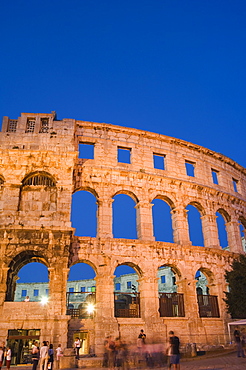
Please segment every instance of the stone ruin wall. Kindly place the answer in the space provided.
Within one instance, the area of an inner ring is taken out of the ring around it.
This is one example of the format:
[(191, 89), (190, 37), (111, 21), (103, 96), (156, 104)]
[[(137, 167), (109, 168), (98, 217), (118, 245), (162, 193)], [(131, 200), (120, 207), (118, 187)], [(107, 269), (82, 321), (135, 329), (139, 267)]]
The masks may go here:
[[(246, 196), (246, 170), (230, 159), (220, 154), (194, 144), (166, 136), (125, 127), (66, 119), (56, 122), (54, 114), (22, 114), (18, 120), (15, 132), (8, 132), (9, 119), (5, 116), (0, 136), (1, 150), (0, 228), (1, 238), (0, 308), (3, 325), (0, 329), (0, 340), (6, 338), (8, 328), (41, 328), (41, 340), (47, 339), (55, 344), (62, 342), (63, 347), (71, 344), (72, 333), (79, 330), (88, 330), (90, 337), (90, 347), (99, 355), (102, 351), (102, 345), (105, 334), (120, 335), (134, 342), (140, 329), (144, 328), (150, 341), (158, 340), (166, 342), (168, 330), (175, 330), (183, 343), (193, 342), (215, 344), (224, 343), (228, 340), (226, 324), (228, 318), (223, 300), (224, 292), (227, 288), (224, 278), (224, 269), (229, 269), (232, 259), (243, 251), (238, 224), (239, 219), (246, 228), (245, 200)], [(97, 290), (96, 299), (97, 314), (93, 320), (71, 320), (66, 314), (66, 283), (70, 266), (78, 262), (87, 262), (95, 269)], [(40, 307), (37, 302), (24, 303), (11, 301), (17, 273), (22, 266), (31, 261), (40, 261), (48, 267), (49, 277), (50, 302), (47, 307)], [(139, 275), (139, 290), (141, 298), (141, 318), (114, 318), (114, 269), (123, 262), (133, 266)], [(72, 193), (78, 190), (88, 190), (94, 194), (98, 203), (97, 238), (75, 237), (70, 223), (71, 201)], [(163, 265), (171, 266), (177, 275), (177, 291), (184, 294), (186, 317), (163, 318), (158, 315), (157, 269)], [(138, 240), (112, 238), (112, 198), (121, 192), (130, 195), (136, 202)], [(151, 202), (156, 198), (164, 199), (171, 207), (174, 243), (156, 242), (153, 235), (152, 212)], [(218, 296), (220, 318), (199, 318), (194, 275), (199, 268), (206, 275), (211, 294)], [(185, 208), (189, 204), (195, 205), (200, 210), (204, 239), (204, 247), (193, 246), (189, 239), (187, 215)], [(23, 180), (34, 173), (50, 174), (56, 185), (51, 190), (38, 187), (23, 186)], [(225, 218), (230, 251), (222, 250), (219, 244), (215, 213), (219, 210)], [(94, 159), (78, 159), (78, 146), (79, 142), (94, 144)], [(117, 162), (117, 147), (131, 148), (131, 164)], [(153, 153), (165, 155), (165, 171), (153, 168)], [(49, 132), (41, 133), (37, 130), (41, 117), (49, 117)], [(35, 132), (25, 132), (26, 121), (29, 116), (36, 118)], [(186, 176), (185, 161), (195, 162), (195, 177)], [(219, 186), (212, 182), (211, 168), (219, 172)], [(238, 192), (233, 191), (232, 178), (237, 180)]]

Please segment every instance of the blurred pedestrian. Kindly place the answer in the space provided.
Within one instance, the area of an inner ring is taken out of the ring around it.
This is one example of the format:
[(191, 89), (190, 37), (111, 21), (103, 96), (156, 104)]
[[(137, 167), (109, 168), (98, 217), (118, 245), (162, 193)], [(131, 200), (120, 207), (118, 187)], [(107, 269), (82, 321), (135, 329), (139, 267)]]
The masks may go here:
[(37, 368), (38, 363), (39, 359), (39, 349), (38, 342), (35, 341), (32, 346), (32, 351), (31, 353), (32, 357), (32, 361), (33, 367), (32, 365), (32, 370), (36, 370)]
[(173, 331), (169, 331), (169, 345), (167, 349), (167, 353), (169, 358), (169, 368), (171, 369), (173, 364), (173, 368), (179, 370), (180, 368), (180, 351), (179, 346), (180, 348), (180, 342), (178, 337), (174, 335), (174, 333)]
[(58, 344), (58, 347), (56, 349), (56, 355), (57, 365), (57, 369), (60, 369), (60, 359), (63, 355), (63, 350), (62, 352), (61, 344)]
[(43, 344), (40, 349), (40, 358), (39, 362), (40, 370), (47, 370), (48, 360), (48, 349), (47, 342), (45, 341), (43, 341)]

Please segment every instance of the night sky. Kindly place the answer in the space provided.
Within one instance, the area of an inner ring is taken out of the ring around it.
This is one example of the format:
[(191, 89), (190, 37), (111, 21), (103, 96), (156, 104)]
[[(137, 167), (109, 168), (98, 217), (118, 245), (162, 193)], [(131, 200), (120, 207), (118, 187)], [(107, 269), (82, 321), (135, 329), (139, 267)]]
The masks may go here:
[(245, 95), (246, 77), (246, 2), (241, 0), (115, 0), (9, 0), (1, 2), (0, 43), (1, 47), (0, 70), (0, 115), (15, 119), (23, 112), (38, 113), (56, 111), (59, 119), (68, 118), (109, 123), (156, 132), (195, 143), (226, 155), (246, 168), (245, 143), (246, 127), (245, 123), (246, 113)]

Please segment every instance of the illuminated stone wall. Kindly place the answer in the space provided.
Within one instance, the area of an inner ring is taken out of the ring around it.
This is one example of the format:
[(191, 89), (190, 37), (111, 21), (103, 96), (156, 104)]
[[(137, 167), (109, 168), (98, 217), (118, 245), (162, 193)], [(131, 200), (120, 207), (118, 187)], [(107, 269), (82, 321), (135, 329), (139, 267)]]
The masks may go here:
[[(200, 146), (177, 139), (149, 132), (101, 123), (78, 121), (72, 119), (56, 120), (55, 114), (34, 114), (24, 113), (16, 121), (4, 116), (0, 140), (1, 148), (0, 203), (1, 264), (0, 275), (0, 311), (1, 317), (0, 340), (5, 340), (9, 329), (41, 329), (41, 340), (47, 339), (55, 345), (61, 342), (63, 347), (72, 345), (73, 333), (84, 331), (89, 333), (89, 350), (99, 355), (103, 348), (103, 338), (109, 333), (135, 343), (140, 329), (144, 328), (149, 342), (156, 341), (166, 342), (168, 330), (173, 330), (179, 335), (183, 344), (192, 342), (214, 344), (224, 344), (227, 340), (226, 323), (228, 319), (223, 298), (227, 287), (224, 277), (224, 270), (229, 269), (233, 258), (243, 252), (239, 224), (246, 226), (245, 198), (246, 194), (246, 170), (229, 158)], [(78, 262), (88, 263), (94, 268), (96, 275), (96, 314), (93, 320), (72, 319), (66, 315), (66, 290), (69, 267)], [(18, 271), (28, 262), (41, 262), (47, 266), (49, 273), (49, 288), (50, 300), (47, 306), (40, 307), (39, 302), (13, 302)], [(136, 270), (140, 295), (140, 318), (114, 318), (114, 270), (120, 264), (127, 264)], [(98, 206), (97, 237), (75, 237), (70, 221), (72, 193), (78, 190), (88, 190), (95, 196)], [(185, 317), (160, 317), (159, 306), (157, 270), (163, 265), (171, 267), (176, 277), (177, 292), (184, 295)], [(114, 195), (123, 193), (129, 195), (136, 203), (138, 239), (134, 240), (113, 238), (112, 225), (112, 204)], [(174, 243), (156, 242), (153, 234), (152, 201), (158, 198), (168, 203), (171, 209)], [(199, 269), (206, 277), (210, 294), (218, 297), (220, 318), (199, 318), (195, 275)], [(186, 207), (190, 204), (195, 206), (200, 212), (204, 239), (204, 247), (195, 246), (190, 242)], [(216, 220), (216, 212), (222, 214), (226, 222), (229, 250), (220, 248)], [(94, 159), (78, 159), (78, 143), (94, 144)], [(118, 148), (130, 152), (130, 163), (121, 163), (117, 160)], [(165, 170), (154, 168), (153, 155), (164, 156)], [(193, 166), (195, 176), (187, 176), (186, 163)], [(219, 183), (214, 185), (211, 170), (216, 171)]]

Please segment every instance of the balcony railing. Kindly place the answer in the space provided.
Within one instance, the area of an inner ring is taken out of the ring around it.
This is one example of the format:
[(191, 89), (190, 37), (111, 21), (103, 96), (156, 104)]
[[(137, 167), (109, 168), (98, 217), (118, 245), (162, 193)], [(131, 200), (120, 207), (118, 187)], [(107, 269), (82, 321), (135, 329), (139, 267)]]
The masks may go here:
[(136, 318), (140, 317), (140, 294), (136, 292), (132, 293), (126, 293), (121, 292), (117, 293), (114, 293), (114, 307), (115, 317)]
[(199, 316), (202, 317), (220, 317), (219, 311), (218, 302), (217, 296), (207, 295), (197, 295), (197, 299), (199, 308)]
[(184, 317), (185, 315), (184, 305), (183, 294), (177, 293), (160, 293), (159, 298), (159, 307), (160, 317)]
[(83, 319), (89, 318), (93, 318), (95, 313), (95, 310), (96, 296), (95, 292), (67, 292), (66, 314), (71, 316), (73, 317), (77, 317)]

